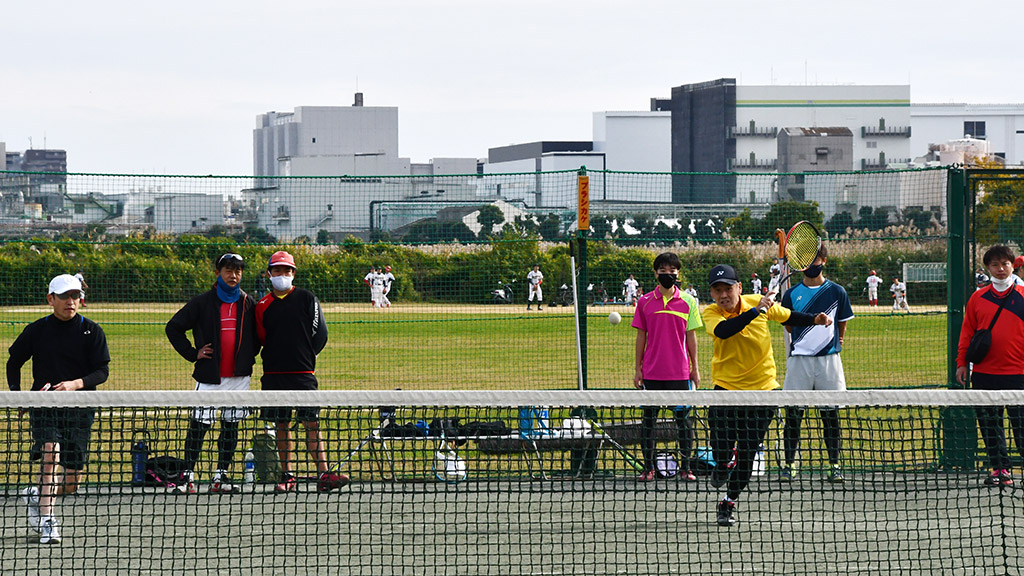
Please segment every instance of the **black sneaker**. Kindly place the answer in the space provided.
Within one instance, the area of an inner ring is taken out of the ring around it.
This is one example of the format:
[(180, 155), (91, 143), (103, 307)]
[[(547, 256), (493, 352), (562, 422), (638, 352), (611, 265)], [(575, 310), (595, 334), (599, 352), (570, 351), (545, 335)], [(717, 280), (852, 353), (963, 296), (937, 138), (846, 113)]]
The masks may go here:
[(722, 500), (718, 506), (717, 522), (719, 526), (728, 527), (734, 526), (737, 522), (735, 516), (734, 516), (735, 502), (727, 500)]
[(716, 465), (712, 471), (710, 477), (710, 482), (711, 486), (717, 488), (723, 486), (728, 481), (731, 471), (731, 470), (728, 466)]

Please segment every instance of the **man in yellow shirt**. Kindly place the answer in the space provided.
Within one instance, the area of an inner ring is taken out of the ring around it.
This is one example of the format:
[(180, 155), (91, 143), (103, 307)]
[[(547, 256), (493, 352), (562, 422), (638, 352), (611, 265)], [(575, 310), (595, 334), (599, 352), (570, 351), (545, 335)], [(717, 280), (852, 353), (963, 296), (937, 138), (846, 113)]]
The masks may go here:
[[(768, 325), (769, 320), (793, 326), (829, 325), (832, 321), (824, 312), (815, 316), (787, 309), (776, 303), (767, 295), (754, 294), (743, 295), (737, 272), (729, 265), (717, 265), (711, 269), (708, 280), (712, 302), (703, 312), (702, 317), (706, 330), (713, 340), (712, 381), (715, 390), (771, 390), (779, 387)], [(716, 464), (709, 482), (716, 488), (728, 483), (727, 494), (718, 507), (718, 525), (731, 526), (736, 523), (734, 512), (736, 501), (749, 482), (755, 457), (775, 413), (772, 407), (743, 406), (739, 407), (710, 407), (708, 414), (712, 451)], [(731, 462), (735, 449), (735, 463)]]

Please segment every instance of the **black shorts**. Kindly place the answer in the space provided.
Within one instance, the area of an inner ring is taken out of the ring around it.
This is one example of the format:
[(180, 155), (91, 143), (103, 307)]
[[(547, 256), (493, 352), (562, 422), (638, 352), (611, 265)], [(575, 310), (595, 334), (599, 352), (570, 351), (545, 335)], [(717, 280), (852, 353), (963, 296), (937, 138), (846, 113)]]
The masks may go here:
[[(59, 463), (64, 469), (79, 470), (84, 468), (88, 460), (88, 450), (91, 437), (91, 429), (95, 415), (94, 408), (40, 408), (31, 410), (29, 416), (33, 435), (34, 447), (41, 451), (44, 443), (59, 443)], [(33, 459), (37, 456), (33, 452)]]
[[(261, 379), (262, 389), (269, 391), (300, 391), (317, 390), (318, 382), (314, 374), (264, 374)], [(261, 419), (273, 422), (290, 422), (294, 411), (295, 419), (301, 422), (315, 422), (319, 420), (319, 408), (307, 406), (302, 408), (280, 407), (267, 407), (261, 408)]]

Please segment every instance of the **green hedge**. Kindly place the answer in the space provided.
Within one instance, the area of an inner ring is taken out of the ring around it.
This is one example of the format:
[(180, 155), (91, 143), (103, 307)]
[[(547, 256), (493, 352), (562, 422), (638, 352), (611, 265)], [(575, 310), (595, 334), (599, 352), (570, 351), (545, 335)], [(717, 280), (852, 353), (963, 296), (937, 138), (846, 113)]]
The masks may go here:
[[(313, 291), (325, 302), (368, 302), (369, 294), (362, 280), (370, 266), (392, 265), (396, 279), (392, 299), (397, 302), (424, 301), (436, 302), (487, 303), (490, 290), (512, 280), (517, 302), (526, 302), (525, 276), (534, 264), (540, 264), (545, 275), (545, 296), (550, 302), (561, 284), (571, 284), (569, 260), (576, 243), (543, 244), (537, 239), (510, 235), (497, 238), (490, 245), (442, 245), (419, 247), (380, 243), (364, 243), (350, 238), (340, 245), (238, 245), (228, 240), (187, 237), (176, 240), (129, 240), (98, 244), (68, 241), (17, 241), (4, 244), (0, 257), (3, 280), (0, 284), (0, 306), (42, 304), (47, 282), (55, 275), (83, 270), (89, 286), (89, 300), (107, 302), (181, 302), (213, 285), (215, 257), (226, 252), (239, 252), (249, 265), (242, 284), (247, 291), (255, 290), (257, 275), (274, 251), (285, 248), (294, 254), (299, 269), (297, 284)], [(869, 269), (876, 269), (883, 280), (882, 301), (887, 302), (886, 288), (893, 275), (902, 275), (902, 262), (945, 262), (945, 242), (876, 242), (870, 245), (852, 241), (832, 243), (827, 275), (845, 286), (857, 304)], [(681, 283), (695, 285), (702, 295), (706, 295), (705, 274), (716, 263), (730, 263), (745, 280), (757, 271), (767, 283), (767, 271), (773, 260), (771, 245), (738, 242), (676, 247), (682, 261)], [(588, 280), (596, 284), (603, 281), (611, 297), (620, 296), (621, 282), (632, 272), (646, 291), (654, 288), (653, 258), (665, 248), (647, 247), (620, 248), (609, 242), (588, 242)], [(911, 304), (944, 304), (946, 283), (912, 287)]]

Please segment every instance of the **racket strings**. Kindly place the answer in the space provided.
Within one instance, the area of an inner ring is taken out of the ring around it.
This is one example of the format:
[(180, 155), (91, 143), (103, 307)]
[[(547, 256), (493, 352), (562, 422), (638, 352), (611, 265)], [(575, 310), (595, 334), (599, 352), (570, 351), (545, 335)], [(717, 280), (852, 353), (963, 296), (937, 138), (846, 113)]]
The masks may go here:
[(811, 265), (817, 257), (820, 247), (820, 237), (811, 225), (802, 223), (797, 225), (790, 231), (786, 244), (786, 256), (790, 267), (799, 270), (805, 269)]

